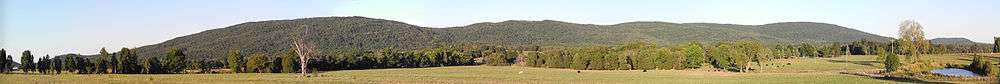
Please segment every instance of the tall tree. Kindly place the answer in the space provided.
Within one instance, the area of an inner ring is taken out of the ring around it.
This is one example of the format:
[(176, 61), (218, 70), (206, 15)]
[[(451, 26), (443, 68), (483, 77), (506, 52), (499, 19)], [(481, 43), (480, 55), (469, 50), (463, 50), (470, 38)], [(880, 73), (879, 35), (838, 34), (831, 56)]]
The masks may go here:
[(32, 56), (30, 51), (26, 50), (23, 53), (22, 51), (21, 63), (20, 67), (17, 69), (19, 69), (23, 72), (26, 73), (33, 70), (35, 68), (34, 65), (34, 57)]
[(116, 73), (123, 73), (132, 74), (141, 72), (141, 68), (137, 61), (137, 57), (135, 52), (127, 48), (122, 48), (120, 52), (119, 50), (119, 55), (117, 61)]
[(93, 62), (95, 66), (92, 66), (96, 69), (93, 71), (100, 74), (107, 73), (109, 68), (108, 66), (111, 66), (110, 63), (109, 59), (113, 58), (106, 50), (105, 48), (101, 48), (100, 52), (97, 58), (97, 59), (92, 60), (95, 62)]
[(701, 66), (701, 64), (705, 62), (705, 57), (704, 55), (705, 51), (700, 44), (701, 43), (693, 42), (691, 43), (689, 43), (684, 49), (684, 53), (687, 59), (686, 58), (686, 62), (684, 66), (687, 68), (697, 68)]
[(38, 64), (34, 67), (36, 67), (36, 71), (37, 71), (43, 74), (47, 74), (49, 73), (51, 61), (50, 60), (49, 55), (47, 55), (40, 58), (39, 59)]
[(54, 70), (56, 74), (61, 74), (61, 73), (63, 70), (62, 66), (63, 67), (62, 63), (63, 65), (63, 60), (59, 58), (55, 57), (52, 57), (48, 60), (50, 61), (50, 65), (49, 67)]
[(309, 42), (307, 42), (307, 39), (311, 39), (312, 37), (316, 35), (311, 33), (310, 34), (311, 28), (303, 27), (299, 27), (303, 29), (298, 29), (303, 33), (299, 33), (295, 39), (293, 45), (295, 48), (296, 52), (299, 56), (300, 72), (302, 76), (306, 76), (308, 64), (309, 59), (313, 56), (315, 50), (314, 49), (314, 45), (313, 45)]
[(9, 68), (8, 67), (9, 63), (8, 60), (10, 60), (6, 58), (7, 54), (6, 55), (6, 50), (4, 49), (0, 49), (0, 73), (5, 73), (7, 72)]
[(165, 70), (168, 72), (180, 72), (184, 70), (187, 66), (186, 64), (188, 64), (186, 59), (187, 59), (185, 54), (179, 49), (170, 49), (165, 57), (163, 62), (165, 67)]
[(929, 41), (924, 38), (924, 34), (922, 30), (923, 28), (920, 24), (914, 21), (910, 20), (906, 20), (901, 24), (900, 25), (899, 33), (900, 37), (898, 41), (900, 41), (899, 44), (900, 48), (899, 49), (904, 52), (901, 54), (906, 54), (908, 59), (909, 58), (919, 58), (919, 56), (928, 52), (931, 46), (930, 45)]
[(8, 73), (9, 72), (14, 70), (12, 69), (14, 66), (14, 62), (11, 55), (6, 55), (6, 59), (8, 59), (4, 62), (7, 62), (7, 67), (4, 68), (8, 69)]
[(242, 56), (238, 50), (231, 50), (227, 58), (227, 66), (233, 71), (239, 73), (239, 72), (243, 72), (244, 64)]
[(76, 67), (77, 67), (77, 62), (76, 57), (78, 57), (78, 55), (76, 54), (69, 54), (63, 57), (62, 58), (63, 62), (62, 63), (62, 69), (64, 69), (69, 72), (78, 71)]
[(299, 58), (295, 52), (296, 51), (288, 51), (282, 58), (282, 63), (281, 61), (282, 67), (281, 72), (286, 73), (294, 73), (297, 68), (298, 68), (296, 63), (298, 63), (296, 59), (298, 59)]

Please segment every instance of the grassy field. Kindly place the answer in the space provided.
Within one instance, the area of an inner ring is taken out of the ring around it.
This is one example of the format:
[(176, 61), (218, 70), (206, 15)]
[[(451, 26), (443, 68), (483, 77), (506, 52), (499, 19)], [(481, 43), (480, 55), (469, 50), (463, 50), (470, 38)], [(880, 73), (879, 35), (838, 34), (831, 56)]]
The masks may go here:
[[(49, 83), (125, 83), (131, 84), (138, 83), (296, 83), (320, 83), (324, 84), (333, 83), (457, 83), (465, 84), (496, 83), (506, 84), (515, 83), (570, 83), (575, 84), (582, 83), (587, 84), (596, 83), (709, 83), (744, 84), (748, 83), (755, 84), (763, 83), (770, 84), (807, 83), (812, 84), (816, 83), (837, 84), (856, 84), (861, 83), (865, 84), (906, 83), (988, 83), (988, 81), (942, 81), (911, 79), (904, 80), (898, 79), (881, 79), (841, 73), (846, 72), (878, 70), (881, 66), (873, 56), (845, 56), (834, 58), (806, 58), (774, 60), (761, 64), (755, 72), (741, 73), (714, 71), (710, 69), (678, 70), (651, 70), (647, 72), (636, 70), (601, 71), (597, 70), (580, 70), (581, 74), (576, 72), (579, 70), (564, 69), (538, 68), (511, 66), (461, 66), (447, 67), (358, 70), (332, 71), (318, 73), (319, 77), (300, 77), (296, 74), (276, 73), (207, 74), (176, 74), (142, 75), (137, 74), (123, 75), (83, 75), (71, 74), (49, 75), (9, 74), (0, 75), (0, 84)], [(965, 62), (968, 58), (963, 55), (952, 54), (950, 55), (936, 55), (937, 60), (959, 63)]]

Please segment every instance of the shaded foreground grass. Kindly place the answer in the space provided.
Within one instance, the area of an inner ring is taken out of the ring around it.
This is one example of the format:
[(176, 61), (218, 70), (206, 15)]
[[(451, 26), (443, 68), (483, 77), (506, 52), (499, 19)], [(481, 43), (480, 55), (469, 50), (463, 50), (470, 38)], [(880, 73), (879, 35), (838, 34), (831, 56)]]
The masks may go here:
[[(740, 73), (713, 71), (709, 69), (679, 70), (650, 70), (646, 72), (639, 70), (582, 70), (579, 74), (577, 70), (565, 69), (540, 68), (509, 66), (464, 66), (425, 68), (412, 68), (334, 71), (320, 73), (318, 77), (304, 78), (292, 73), (256, 73), (222, 74), (131, 74), (124, 75), (120, 74), (109, 75), (105, 74), (87, 74), (83, 75), (73, 74), (47, 75), (21, 74), (0, 74), (0, 84), (49, 83), (63, 84), (68, 83), (125, 83), (129, 84), (142, 83), (267, 83), (297, 84), (308, 83), (318, 84), (341, 83), (450, 83), (466, 84), (471, 83), (475, 84), (488, 83), (494, 84), (527, 83), (565, 83), (576, 84), (583, 83), (587, 84), (594, 83), (635, 83), (680, 84), (696, 83), (755, 84), (759, 83), (774, 84), (797, 84), (804, 83), (813, 84), (817, 83), (838, 84), (857, 84), (912, 83), (939, 83), (943, 81), (930, 82), (918, 79), (902, 80), (873, 78), (841, 73), (847, 72), (873, 70), (877, 70), (882, 66), (877, 63), (872, 63), (874, 56), (846, 56), (835, 58), (807, 58), (775, 60), (763, 63), (759, 66), (757, 71), (745, 73)], [(976, 83), (978, 82), (944, 81), (951, 83)]]

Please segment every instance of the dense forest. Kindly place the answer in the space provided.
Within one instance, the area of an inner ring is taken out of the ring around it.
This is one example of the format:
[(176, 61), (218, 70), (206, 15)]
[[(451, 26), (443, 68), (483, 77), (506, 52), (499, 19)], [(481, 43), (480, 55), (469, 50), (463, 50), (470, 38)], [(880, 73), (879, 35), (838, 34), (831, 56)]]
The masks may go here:
[(745, 25), (701, 23), (637, 22), (631, 22), (609, 25), (580, 24), (549, 20), (539, 21), (528, 21), (514, 20), (499, 22), (487, 22), (455, 27), (439, 28), (420, 27), (396, 21), (361, 17), (318, 17), (288, 20), (275, 20), (243, 23), (223, 28), (209, 30), (194, 34), (175, 38), (161, 43), (134, 48), (139, 56), (159, 56), (169, 49), (184, 49), (193, 58), (202, 58), (219, 60), (225, 57), (228, 51), (234, 49), (245, 52), (259, 52), (268, 56), (279, 56), (277, 53), (287, 51), (291, 47), (294, 35), (301, 34), (303, 29), (311, 31), (310, 37), (305, 40), (316, 44), (316, 49), (324, 51), (319, 53), (331, 53), (325, 51), (346, 50), (375, 50), (391, 47), (400, 50), (413, 50), (446, 46), (469, 45), (520, 47), (540, 46), (553, 47), (581, 47), (593, 45), (622, 45), (632, 41), (647, 41), (651, 43), (663, 45), (677, 45), (695, 41), (709, 43), (724, 42), (736, 39), (756, 39), (768, 45), (784, 44), (846, 42), (865, 40), (880, 42), (888, 42), (891, 38), (876, 35), (831, 24), (808, 22), (788, 22), (758, 25)]

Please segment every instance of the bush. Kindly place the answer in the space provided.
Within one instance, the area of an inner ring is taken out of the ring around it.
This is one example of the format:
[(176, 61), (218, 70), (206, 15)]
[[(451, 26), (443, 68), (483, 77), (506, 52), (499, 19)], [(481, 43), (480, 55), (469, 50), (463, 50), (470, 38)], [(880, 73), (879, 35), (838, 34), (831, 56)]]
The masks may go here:
[(986, 60), (982, 60), (985, 58), (983, 56), (975, 55), (971, 63), (966, 68), (971, 71), (984, 76), (996, 76), (997, 74), (996, 66), (995, 68), (992, 64), (992, 63)]
[(881, 56), (885, 57), (884, 58), (884, 60), (882, 62), (884, 66), (885, 71), (883, 72), (887, 73), (891, 73), (897, 70), (903, 64), (900, 62), (900, 58), (894, 53), (890, 51), (890, 52), (883, 51)]

